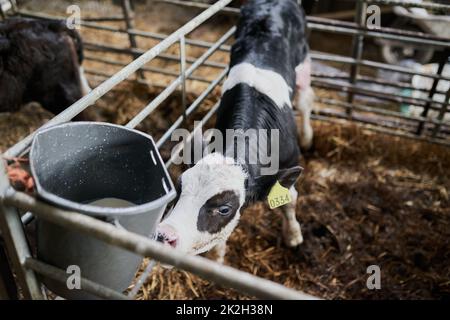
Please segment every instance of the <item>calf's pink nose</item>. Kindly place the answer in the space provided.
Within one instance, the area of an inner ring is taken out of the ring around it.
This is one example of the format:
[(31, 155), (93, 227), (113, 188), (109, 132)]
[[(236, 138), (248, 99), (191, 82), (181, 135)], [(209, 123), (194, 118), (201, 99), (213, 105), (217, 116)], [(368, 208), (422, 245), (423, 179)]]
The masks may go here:
[(167, 244), (175, 248), (177, 246), (178, 238), (177, 234), (173, 228), (167, 225), (162, 225), (157, 227), (157, 236), (156, 240), (162, 243)]

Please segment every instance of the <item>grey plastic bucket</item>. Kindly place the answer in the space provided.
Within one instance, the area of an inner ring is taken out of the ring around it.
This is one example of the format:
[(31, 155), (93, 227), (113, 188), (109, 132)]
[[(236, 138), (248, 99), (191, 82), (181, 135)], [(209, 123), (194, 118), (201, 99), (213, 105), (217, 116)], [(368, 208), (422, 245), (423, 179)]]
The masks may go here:
[[(176, 195), (174, 187), (152, 138), (141, 132), (113, 124), (88, 122), (77, 122), (59, 125), (38, 132), (34, 138), (30, 153), (30, 165), (39, 198), (60, 207), (85, 214), (114, 224), (118, 227), (146, 236), (152, 236), (167, 205)], [(37, 219), (37, 252), (38, 258), (65, 271), (71, 266), (78, 266), (81, 272), (81, 276), (121, 292), (129, 286), (142, 260), (141, 257), (119, 248), (107, 244), (92, 237), (60, 227), (44, 220)], [(68, 288), (66, 284), (42, 277), (43, 283), (56, 294), (68, 299), (95, 299), (95, 296), (82, 290)], [(134, 205), (126, 207), (92, 205), (91, 203), (106, 198), (122, 199)]]

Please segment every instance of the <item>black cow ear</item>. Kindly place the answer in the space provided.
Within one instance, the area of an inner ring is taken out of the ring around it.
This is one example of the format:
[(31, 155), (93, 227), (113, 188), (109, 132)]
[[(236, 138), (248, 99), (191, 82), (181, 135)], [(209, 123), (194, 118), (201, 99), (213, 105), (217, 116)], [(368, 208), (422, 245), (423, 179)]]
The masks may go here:
[(277, 178), (281, 185), (287, 188), (289, 188), (295, 184), (301, 174), (303, 170), (303, 168), (299, 166), (297, 166), (286, 169), (279, 170), (278, 175), (277, 173)]
[(175, 186), (177, 193), (178, 198), (180, 194), (181, 194), (182, 188), (182, 175), (179, 175), (176, 182)]

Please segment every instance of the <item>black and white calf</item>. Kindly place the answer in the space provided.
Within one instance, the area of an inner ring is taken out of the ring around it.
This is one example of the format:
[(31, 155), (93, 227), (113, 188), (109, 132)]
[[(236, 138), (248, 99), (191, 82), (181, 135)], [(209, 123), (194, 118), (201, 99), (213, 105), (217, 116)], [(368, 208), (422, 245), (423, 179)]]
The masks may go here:
[(81, 38), (76, 31), (67, 28), (64, 22), (54, 21), (43, 21), (30, 19), (14, 18), (0, 23), (0, 112), (6, 112), (17, 111), (23, 104), (33, 101), (38, 102), (45, 108), (53, 113), (58, 114), (90, 91), (89, 86), (83, 72), (81, 65), (83, 58)]
[(189, 254), (198, 254), (216, 247), (223, 258), (225, 242), (238, 223), (241, 208), (246, 204), (265, 199), (276, 182), (289, 189), (293, 202), (281, 207), (283, 214), (283, 234), (286, 245), (294, 247), (303, 242), (300, 226), (296, 218), (296, 201), (298, 194), (295, 188), (295, 184), (302, 170), (298, 164), (300, 153), (297, 128), (292, 107), (292, 102), (296, 90), (298, 96), (294, 104), (302, 115), (300, 145), (308, 149), (312, 142), (313, 134), (309, 119), (313, 102), (314, 94), (310, 86), (310, 61), (305, 33), (306, 21), (304, 13), (296, 0), (250, 0), (242, 7), (241, 16), (236, 35), (236, 41), (232, 48), (230, 71), (227, 79), (223, 86), (221, 102), (217, 117), (216, 128), (225, 134), (226, 129), (232, 129), (244, 132), (249, 129), (266, 129), (269, 134), (274, 129), (278, 129), (281, 138), (279, 152), (279, 171), (272, 175), (261, 175), (261, 165), (249, 163), (248, 157), (238, 158), (229, 156), (236, 146), (234, 141), (227, 141), (225, 151), (210, 153), (181, 175), (181, 194), (174, 208), (158, 227), (158, 239)]

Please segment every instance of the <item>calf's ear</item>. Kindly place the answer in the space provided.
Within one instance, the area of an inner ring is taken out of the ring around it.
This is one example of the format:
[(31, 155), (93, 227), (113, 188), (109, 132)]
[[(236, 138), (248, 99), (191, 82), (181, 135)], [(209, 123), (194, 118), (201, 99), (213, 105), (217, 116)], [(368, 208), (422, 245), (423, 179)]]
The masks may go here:
[(301, 174), (303, 170), (303, 168), (299, 166), (295, 166), (287, 169), (278, 170), (277, 179), (282, 186), (288, 188), (289, 188), (295, 184)]

